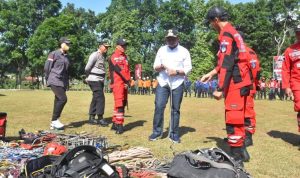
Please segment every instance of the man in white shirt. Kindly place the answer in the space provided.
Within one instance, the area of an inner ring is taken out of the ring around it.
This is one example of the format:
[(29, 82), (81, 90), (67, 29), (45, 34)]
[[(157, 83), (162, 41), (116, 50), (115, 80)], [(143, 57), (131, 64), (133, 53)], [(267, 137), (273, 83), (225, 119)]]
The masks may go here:
[(178, 32), (174, 29), (167, 30), (166, 41), (166, 45), (161, 47), (158, 51), (155, 60), (153, 67), (155, 71), (159, 72), (159, 76), (157, 77), (158, 83), (155, 96), (155, 110), (153, 122), (153, 131), (149, 138), (150, 142), (156, 140), (162, 136), (163, 132), (164, 112), (169, 96), (172, 107), (171, 112), (171, 118), (169, 128), (169, 137), (172, 142), (176, 143), (180, 143), (179, 132), (180, 107), (182, 100), (184, 89), (184, 77), (191, 71), (192, 67), (190, 54), (188, 50), (179, 44)]

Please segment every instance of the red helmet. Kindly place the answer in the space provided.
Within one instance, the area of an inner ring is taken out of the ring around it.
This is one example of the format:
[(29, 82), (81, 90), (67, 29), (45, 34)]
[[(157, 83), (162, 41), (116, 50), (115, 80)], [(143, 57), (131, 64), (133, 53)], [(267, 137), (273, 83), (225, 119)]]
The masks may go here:
[(44, 151), (44, 155), (61, 155), (67, 151), (67, 148), (65, 146), (55, 142), (50, 142), (52, 143), (48, 143), (45, 148)]

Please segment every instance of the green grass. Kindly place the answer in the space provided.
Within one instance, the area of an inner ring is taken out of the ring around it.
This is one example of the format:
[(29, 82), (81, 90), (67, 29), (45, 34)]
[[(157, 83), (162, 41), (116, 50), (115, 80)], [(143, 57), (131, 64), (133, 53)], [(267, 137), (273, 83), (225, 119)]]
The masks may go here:
[[(84, 131), (91, 133), (107, 136), (110, 143), (115, 144), (123, 144), (127, 143), (132, 146), (141, 146), (150, 148), (157, 158), (171, 157), (173, 152), (180, 152), (184, 150), (193, 150), (200, 148), (214, 147), (218, 146), (226, 149), (226, 145), (221, 139), (227, 135), (224, 129), (224, 120), (223, 101), (217, 101), (210, 99), (184, 98), (182, 103), (181, 112), (181, 119), (180, 123), (182, 136), (181, 137), (182, 143), (171, 146), (170, 141), (166, 137), (161, 140), (150, 142), (147, 139), (152, 130), (152, 123), (154, 107), (154, 96), (129, 96), (129, 110), (125, 122), (127, 130), (123, 135), (117, 135), (111, 131), (109, 127), (105, 128), (96, 126), (89, 125), (85, 122), (88, 116), (88, 109), (91, 98), (91, 92), (87, 91), (71, 91), (67, 93), (68, 97), (68, 102), (62, 114), (62, 122), (74, 125), (74, 127), (65, 129), (67, 133), (74, 133)], [(254, 146), (247, 148), (251, 156), (251, 161), (245, 164), (246, 169), (256, 178), (260, 177), (265, 178), (283, 177), (290, 178), (300, 178), (300, 170), (299, 145), (300, 137), (297, 131), (296, 113), (293, 110), (293, 103), (284, 101), (260, 101), (256, 101), (257, 121), (257, 131), (254, 137)], [(16, 136), (19, 130), (23, 128), (28, 132), (33, 132), (37, 130), (48, 130), (53, 106), (53, 101), (54, 97), (51, 91), (0, 91), (0, 101), (1, 105), (0, 110), (8, 113), (8, 121), (7, 136), (11, 137)], [(113, 99), (111, 94), (106, 94), (105, 118), (110, 118), (112, 113), (113, 103)], [(168, 126), (170, 111), (168, 105), (165, 111), (165, 132)]]

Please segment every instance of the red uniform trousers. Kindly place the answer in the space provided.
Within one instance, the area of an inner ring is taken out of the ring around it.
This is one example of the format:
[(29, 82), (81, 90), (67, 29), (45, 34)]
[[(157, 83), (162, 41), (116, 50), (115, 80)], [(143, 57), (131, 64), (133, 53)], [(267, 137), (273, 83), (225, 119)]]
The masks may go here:
[(225, 118), (228, 143), (231, 147), (242, 147), (244, 143), (245, 135), (245, 129), (244, 122), (245, 114), (246, 96), (241, 96), (241, 92), (239, 91), (242, 89), (233, 89), (235, 90), (230, 90), (226, 93), (225, 94)]
[(252, 92), (250, 95), (246, 97), (248, 99), (246, 99), (245, 116), (245, 127), (246, 131), (251, 132), (249, 133), (253, 134), (255, 133), (256, 121), (256, 114), (254, 108), (254, 95)]
[(298, 126), (298, 130), (300, 133), (300, 90), (293, 90), (294, 100), (294, 108), (295, 112), (298, 112), (297, 117)]
[(113, 88), (114, 102), (114, 106), (113, 117), (112, 122), (116, 124), (123, 124), (124, 122), (124, 114), (125, 110), (124, 109), (127, 103), (127, 99), (128, 91), (124, 84), (122, 83), (120, 84), (114, 84)]

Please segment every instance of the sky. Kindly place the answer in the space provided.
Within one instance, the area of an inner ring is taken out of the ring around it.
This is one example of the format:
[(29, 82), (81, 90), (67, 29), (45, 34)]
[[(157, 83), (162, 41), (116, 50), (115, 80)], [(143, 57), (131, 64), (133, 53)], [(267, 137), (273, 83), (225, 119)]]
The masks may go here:
[[(68, 3), (76, 4), (75, 5), (76, 9), (77, 8), (81, 7), (87, 9), (91, 9), (89, 10), (95, 11), (96, 14), (105, 12), (107, 7), (110, 5), (111, 1), (112, 0), (61, 0), (61, 2), (63, 5), (64, 6)], [(254, 0), (228, 0), (233, 4), (243, 2), (254, 2)]]

